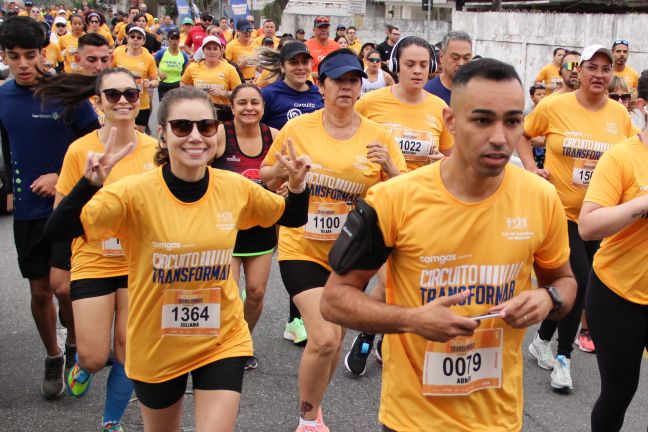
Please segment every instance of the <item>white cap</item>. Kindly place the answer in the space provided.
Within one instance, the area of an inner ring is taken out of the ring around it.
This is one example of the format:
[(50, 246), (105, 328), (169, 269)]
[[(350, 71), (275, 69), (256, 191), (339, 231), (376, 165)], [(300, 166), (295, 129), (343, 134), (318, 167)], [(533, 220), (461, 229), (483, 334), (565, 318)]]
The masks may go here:
[(66, 18), (62, 17), (56, 17), (54, 21), (54, 25), (61, 23), (62, 24), (67, 24), (67, 22)]
[(590, 45), (584, 48), (581, 55), (581, 60), (580, 64), (582, 65), (585, 61), (591, 60), (595, 54), (600, 53), (606, 55), (609, 59), (611, 63), (614, 63), (614, 58), (612, 52), (607, 48), (603, 45), (599, 44), (593, 44), (595, 45)]
[(136, 31), (142, 34), (142, 36), (146, 37), (146, 33), (145, 30), (140, 27), (136, 26), (132, 26), (128, 31), (128, 35), (129, 34), (134, 31)]
[(60, 9), (59, 11), (58, 9), (58, 14), (67, 14), (66, 10), (64, 9)]
[(215, 36), (208, 36), (204, 38), (202, 42), (202, 47), (205, 47), (207, 43), (214, 42), (218, 44), (218, 45), (222, 47), (223, 45), (221, 39)]

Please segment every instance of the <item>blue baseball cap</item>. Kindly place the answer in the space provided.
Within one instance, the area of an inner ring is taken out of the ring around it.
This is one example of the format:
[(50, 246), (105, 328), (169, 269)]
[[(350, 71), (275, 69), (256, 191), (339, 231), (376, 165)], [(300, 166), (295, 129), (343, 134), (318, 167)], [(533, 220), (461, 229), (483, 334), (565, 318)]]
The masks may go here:
[(349, 72), (358, 72), (363, 78), (367, 78), (367, 75), (364, 70), (362, 62), (354, 52), (348, 49), (339, 49), (327, 55), (320, 63), (318, 67), (318, 72), (320, 79), (326, 77), (334, 79), (338, 79), (345, 74)]

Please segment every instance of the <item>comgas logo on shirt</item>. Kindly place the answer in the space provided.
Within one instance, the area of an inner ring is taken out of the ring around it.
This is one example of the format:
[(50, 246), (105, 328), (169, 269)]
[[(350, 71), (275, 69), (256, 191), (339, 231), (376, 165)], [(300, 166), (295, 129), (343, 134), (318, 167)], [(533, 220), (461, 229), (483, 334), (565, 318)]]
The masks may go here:
[(434, 263), (438, 263), (442, 265), (443, 265), (447, 262), (454, 261), (457, 259), (456, 254), (449, 254), (447, 255), (425, 256), (420, 256), (420, 261), (427, 264)]

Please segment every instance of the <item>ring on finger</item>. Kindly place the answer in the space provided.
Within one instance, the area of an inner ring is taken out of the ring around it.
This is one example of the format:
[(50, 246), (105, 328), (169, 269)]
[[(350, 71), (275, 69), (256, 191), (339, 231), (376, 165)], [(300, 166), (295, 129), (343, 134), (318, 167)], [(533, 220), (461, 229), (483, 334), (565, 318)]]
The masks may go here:
[(525, 323), (529, 321), (528, 320), (526, 313), (524, 316)]

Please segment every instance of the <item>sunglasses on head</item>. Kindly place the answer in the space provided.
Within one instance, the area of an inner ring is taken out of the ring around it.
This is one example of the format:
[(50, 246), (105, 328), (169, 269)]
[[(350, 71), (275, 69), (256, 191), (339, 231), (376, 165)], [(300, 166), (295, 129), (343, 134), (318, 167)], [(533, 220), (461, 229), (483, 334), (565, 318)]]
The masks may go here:
[(169, 120), (168, 122), (174, 135), (181, 138), (189, 135), (193, 130), (194, 124), (196, 125), (199, 133), (204, 137), (210, 137), (216, 134), (219, 122), (214, 119), (193, 120), (181, 119), (177, 119), (175, 120)]
[(629, 41), (625, 39), (618, 39), (613, 42), (613, 46), (618, 44), (622, 44), (628, 46), (629, 46)]
[(319, 23), (326, 22), (324, 23), (329, 23), (329, 18), (327, 17), (321, 17), (316, 19), (316, 21)]
[(578, 62), (568, 62), (562, 64), (563, 69), (570, 71), (572, 71), (576, 69), (578, 65)]
[(619, 94), (615, 93), (611, 93), (608, 95), (610, 99), (617, 101), (629, 102), (631, 98), (631, 94), (629, 93)]
[(120, 102), (122, 95), (128, 103), (134, 103), (139, 99), (140, 95), (140, 90), (136, 88), (129, 88), (124, 90), (110, 89), (106, 89), (102, 91), (106, 99), (109, 103), (115, 103)]
[(368, 58), (368, 62), (373, 63), (380, 63), (381, 59), (379, 58), (375, 58), (376, 57), (372, 58)]

